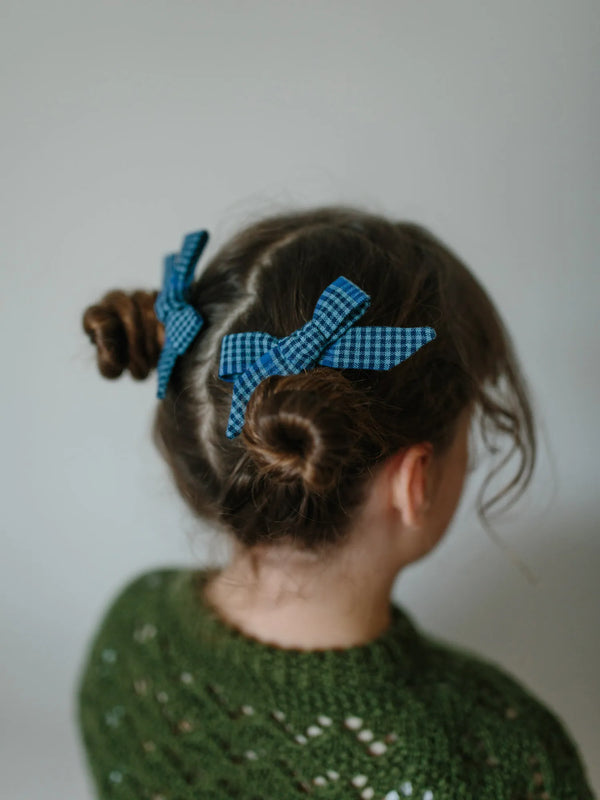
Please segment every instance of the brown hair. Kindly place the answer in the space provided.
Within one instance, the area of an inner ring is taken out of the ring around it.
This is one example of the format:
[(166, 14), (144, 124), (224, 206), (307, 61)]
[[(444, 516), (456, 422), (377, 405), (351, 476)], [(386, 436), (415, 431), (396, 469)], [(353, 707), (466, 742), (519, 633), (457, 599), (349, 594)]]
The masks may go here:
[[(248, 546), (291, 538), (299, 548), (324, 549), (340, 541), (351, 527), (352, 517), (366, 497), (374, 471), (392, 454), (417, 442), (429, 441), (439, 455), (452, 443), (460, 413), (471, 404), (478, 411), (482, 438), (489, 452), (498, 454), (497, 435), (507, 436), (512, 446), (486, 477), (478, 497), (478, 512), (485, 523), (489, 509), (512, 491), (511, 505), (529, 484), (535, 460), (536, 442), (530, 399), (509, 335), (488, 293), (459, 258), (425, 228), (409, 222), (396, 222), (351, 208), (327, 207), (269, 217), (245, 228), (219, 250), (190, 288), (188, 300), (204, 317), (204, 327), (186, 353), (177, 360), (164, 399), (158, 405), (154, 425), (154, 441), (169, 464), (182, 496), (197, 515), (220, 525)], [(322, 290), (342, 274), (370, 295), (371, 303), (358, 325), (433, 326), (437, 337), (404, 362), (388, 371), (318, 367), (298, 375), (270, 377), (261, 383), (250, 398), (241, 435), (231, 440), (225, 437), (233, 385), (218, 378), (221, 339), (225, 334), (260, 330), (282, 338), (309, 321)], [(100, 372), (112, 379), (128, 368), (136, 379), (145, 378), (157, 362), (165, 333), (152, 308), (157, 292), (111, 292), (83, 314), (83, 327), (97, 347)], [(482, 498), (491, 480), (516, 452), (520, 460), (511, 482), (486, 501)]]

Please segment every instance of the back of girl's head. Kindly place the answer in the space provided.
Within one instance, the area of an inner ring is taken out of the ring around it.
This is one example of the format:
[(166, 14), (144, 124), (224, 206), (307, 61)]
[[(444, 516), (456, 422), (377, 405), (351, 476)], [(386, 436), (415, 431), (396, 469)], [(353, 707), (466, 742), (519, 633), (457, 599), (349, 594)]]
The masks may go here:
[[(420, 225), (393, 221), (348, 207), (329, 207), (269, 217), (242, 230), (209, 261), (189, 290), (187, 301), (201, 313), (205, 324), (191, 346), (176, 362), (164, 399), (158, 405), (154, 426), (154, 440), (170, 466), (181, 494), (198, 517), (220, 524), (247, 546), (291, 540), (297, 547), (323, 551), (343, 540), (364, 500), (376, 470), (392, 454), (415, 443), (430, 441), (439, 456), (451, 444), (461, 412), (471, 406), (477, 414), (484, 443), (495, 453), (497, 434), (506, 436), (512, 446), (487, 477), (478, 496), (478, 509), (481, 517), (506, 494), (514, 501), (530, 480), (535, 458), (535, 431), (528, 393), (508, 334), (491, 299), (471, 272), (451, 250)], [(387, 371), (317, 367), (300, 374), (270, 377), (258, 384), (249, 401), (241, 434), (232, 440), (225, 436), (231, 406), (232, 384), (219, 378), (221, 342), (226, 334), (259, 331), (283, 338), (310, 320), (322, 291), (342, 274), (370, 296), (371, 304), (358, 323), (362, 326), (433, 327), (437, 337), (400, 364)], [(128, 368), (137, 379), (145, 378), (157, 364), (165, 333), (152, 308), (158, 292), (111, 292), (84, 312), (83, 327), (97, 346), (99, 368), (104, 377), (115, 378)], [(516, 452), (519, 462), (512, 481), (486, 501), (483, 495), (493, 476)]]

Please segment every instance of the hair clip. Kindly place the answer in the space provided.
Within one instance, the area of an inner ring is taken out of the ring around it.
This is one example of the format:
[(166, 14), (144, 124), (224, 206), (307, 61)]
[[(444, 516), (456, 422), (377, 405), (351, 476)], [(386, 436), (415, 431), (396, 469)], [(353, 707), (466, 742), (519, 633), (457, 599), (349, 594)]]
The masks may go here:
[(154, 304), (155, 313), (165, 328), (165, 339), (158, 363), (158, 398), (164, 398), (169, 380), (177, 358), (186, 351), (201, 329), (204, 322), (202, 315), (186, 301), (187, 292), (193, 280), (196, 265), (209, 237), (208, 231), (202, 230), (185, 236), (180, 253), (167, 255), (164, 260), (164, 269), (163, 286)]

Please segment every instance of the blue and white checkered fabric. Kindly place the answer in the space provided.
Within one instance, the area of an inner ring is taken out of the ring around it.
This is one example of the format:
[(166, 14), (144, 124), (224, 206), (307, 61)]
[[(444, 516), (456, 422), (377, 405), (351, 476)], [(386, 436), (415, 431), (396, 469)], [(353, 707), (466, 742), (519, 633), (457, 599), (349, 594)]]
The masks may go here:
[(222, 339), (219, 378), (234, 383), (231, 409), (226, 434), (227, 438), (235, 438), (243, 428), (246, 407), (252, 393), (261, 381), (271, 375), (298, 374), (317, 365), (341, 368), (387, 370), (402, 362), (435, 337), (435, 331), (429, 327), (406, 328), (386, 327), (357, 327), (353, 324), (364, 314), (370, 304), (370, 297), (345, 277), (341, 276), (324, 290), (317, 303), (312, 319), (291, 334), (281, 339), (264, 332), (248, 332), (226, 335)]
[(186, 302), (186, 293), (193, 280), (195, 267), (208, 240), (208, 233), (204, 230), (188, 234), (185, 238), (180, 253), (166, 256), (164, 262), (164, 270), (163, 287), (154, 304), (156, 315), (165, 327), (165, 340), (158, 364), (158, 398), (164, 398), (170, 376), (177, 358), (186, 351), (203, 326), (203, 318), (195, 308)]

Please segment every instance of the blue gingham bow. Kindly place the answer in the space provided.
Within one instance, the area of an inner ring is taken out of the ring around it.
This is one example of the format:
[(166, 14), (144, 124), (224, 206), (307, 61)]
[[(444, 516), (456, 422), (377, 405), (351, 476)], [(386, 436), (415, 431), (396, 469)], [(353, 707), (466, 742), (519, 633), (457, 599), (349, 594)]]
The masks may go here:
[(359, 327), (353, 325), (366, 311), (370, 304), (370, 297), (347, 278), (340, 276), (323, 291), (316, 305), (312, 319), (286, 337), (280, 339), (265, 332), (247, 332), (225, 335), (222, 339), (219, 378), (234, 383), (231, 408), (226, 435), (230, 440), (240, 434), (243, 427), (246, 407), (251, 395), (260, 382), (271, 375), (298, 374), (317, 365), (340, 368), (387, 370), (402, 362), (435, 337), (435, 331), (429, 327), (404, 328), (375, 326)]
[(164, 272), (163, 287), (154, 304), (155, 313), (165, 327), (165, 340), (158, 364), (158, 398), (164, 398), (171, 373), (177, 358), (186, 351), (203, 326), (203, 316), (186, 301), (187, 290), (192, 282), (196, 265), (209, 237), (207, 232), (203, 230), (188, 234), (185, 238), (180, 253), (166, 256), (164, 262)]

